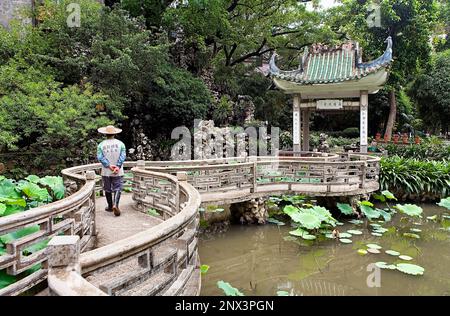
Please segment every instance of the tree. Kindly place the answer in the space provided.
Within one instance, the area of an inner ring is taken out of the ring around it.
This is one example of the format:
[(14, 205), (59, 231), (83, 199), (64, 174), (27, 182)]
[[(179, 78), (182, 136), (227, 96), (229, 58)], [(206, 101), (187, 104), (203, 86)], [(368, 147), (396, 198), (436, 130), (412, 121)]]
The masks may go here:
[(428, 71), (417, 78), (412, 86), (411, 93), (418, 104), (419, 110), (422, 115), (424, 123), (428, 127), (431, 132), (437, 133), (441, 131), (445, 133), (449, 133), (450, 111), (450, 49), (441, 53), (440, 53), (435, 57), (432, 65)]
[[(393, 40), (393, 50), (394, 60), (387, 86), (389, 97), (390, 111), (386, 126), (386, 134), (390, 139), (397, 112), (397, 93), (418, 75), (423, 68), (427, 67), (431, 59), (432, 48), (430, 44), (431, 36), (437, 25), (437, 2), (433, 0), (382, 0), (378, 1), (366, 0), (343, 0), (343, 6), (337, 7), (330, 11), (331, 17), (332, 29), (341, 34), (342, 37), (347, 37), (359, 41), (365, 50), (365, 59), (372, 59), (381, 55), (385, 47), (384, 40), (390, 35)], [(367, 23), (369, 17), (373, 12), (372, 5), (379, 3), (381, 15), (381, 25)]]

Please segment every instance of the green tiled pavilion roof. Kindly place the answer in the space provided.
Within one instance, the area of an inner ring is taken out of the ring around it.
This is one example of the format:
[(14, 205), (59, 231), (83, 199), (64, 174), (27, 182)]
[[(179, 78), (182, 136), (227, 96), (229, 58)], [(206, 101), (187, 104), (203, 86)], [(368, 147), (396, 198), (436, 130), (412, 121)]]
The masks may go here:
[(272, 76), (279, 79), (294, 82), (302, 85), (335, 83), (352, 80), (357, 80), (370, 74), (376, 72), (381, 68), (387, 67), (392, 62), (392, 40), (388, 38), (388, 46), (385, 53), (381, 57), (374, 61), (366, 63), (359, 63), (358, 58), (361, 53), (358, 49), (358, 44), (350, 43), (343, 44), (339, 47), (331, 49), (317, 45), (312, 46), (304, 55), (299, 69), (292, 71), (281, 71), (275, 64), (275, 55), (272, 56), (270, 67)]

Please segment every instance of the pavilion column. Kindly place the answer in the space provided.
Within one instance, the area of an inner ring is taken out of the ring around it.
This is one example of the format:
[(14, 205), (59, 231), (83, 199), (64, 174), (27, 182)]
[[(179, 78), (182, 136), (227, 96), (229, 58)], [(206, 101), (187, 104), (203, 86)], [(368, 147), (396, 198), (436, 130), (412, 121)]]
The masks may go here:
[(293, 104), (293, 148), (294, 152), (300, 152), (302, 147), (301, 146), (301, 115), (300, 108), (301, 100), (301, 96), (300, 94), (296, 94), (294, 95)]
[(364, 90), (360, 92), (360, 152), (363, 153), (367, 153), (368, 151), (368, 90)]
[(302, 120), (303, 142), (303, 151), (308, 152), (310, 148), (309, 146), (310, 130), (310, 108), (306, 108), (301, 111), (302, 112), (301, 116)]

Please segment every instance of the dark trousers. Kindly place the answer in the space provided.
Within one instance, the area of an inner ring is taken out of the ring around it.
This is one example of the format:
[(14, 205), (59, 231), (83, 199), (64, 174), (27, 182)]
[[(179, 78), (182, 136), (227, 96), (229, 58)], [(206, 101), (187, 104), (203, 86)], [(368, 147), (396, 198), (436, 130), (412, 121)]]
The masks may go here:
[(118, 191), (122, 191), (123, 185), (123, 176), (102, 176), (103, 186), (103, 190), (108, 193), (116, 192)]

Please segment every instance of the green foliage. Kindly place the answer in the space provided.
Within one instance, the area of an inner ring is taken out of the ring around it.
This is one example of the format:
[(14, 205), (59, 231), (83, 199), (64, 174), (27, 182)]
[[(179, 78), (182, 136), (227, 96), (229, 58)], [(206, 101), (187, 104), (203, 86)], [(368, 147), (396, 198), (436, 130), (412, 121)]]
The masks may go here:
[(314, 230), (318, 229), (322, 227), (331, 226), (335, 226), (337, 221), (333, 218), (330, 212), (324, 208), (319, 206), (314, 206), (311, 208), (298, 208), (292, 205), (286, 205), (283, 210), (284, 213), (291, 217), (292, 221), (298, 224), (301, 229), (296, 232), (301, 235), (298, 236), (304, 237), (303, 235), (302, 229), (310, 230)]
[(228, 296), (244, 296), (244, 294), (237, 289), (231, 286), (231, 284), (222, 280), (217, 282), (217, 286), (224, 291), (225, 295)]
[(61, 177), (48, 177), (40, 178), (36, 176), (30, 176), (26, 178), (32, 181), (23, 180), (17, 181), (5, 178), (0, 179), (0, 216), (6, 216), (26, 210), (30, 208), (34, 207), (60, 199), (64, 198), (65, 188)]
[(388, 152), (390, 156), (398, 156), (402, 158), (413, 158), (417, 159), (438, 160), (450, 160), (450, 146), (446, 145), (441, 142), (433, 142), (425, 140), (424, 142), (418, 145), (406, 146), (399, 146), (392, 144), (385, 147)]
[(400, 212), (405, 214), (409, 216), (416, 217), (421, 217), (422, 212), (423, 214), (423, 209), (420, 207), (416, 205), (408, 204), (403, 205), (397, 204), (396, 207)]
[(343, 130), (343, 136), (349, 138), (358, 138), (360, 134), (359, 129), (360, 128), (354, 127), (350, 128), (347, 128)]
[(206, 274), (209, 270), (210, 266), (204, 264), (200, 266), (200, 270), (202, 275)]
[(391, 157), (381, 159), (380, 185), (382, 189), (394, 192), (397, 197), (403, 199), (422, 199), (427, 198), (432, 200), (445, 197), (449, 194), (450, 172), (450, 165), (448, 160), (440, 161), (433, 161), (413, 159), (406, 159), (398, 157)]
[(442, 199), (441, 200), (438, 204), (439, 206), (447, 208), (449, 211), (450, 209), (450, 197), (446, 197), (448, 198)]
[[(433, 62), (430, 70), (417, 77), (411, 89), (411, 94), (417, 102), (419, 110), (424, 123), (429, 131), (433, 132), (437, 132), (441, 130), (448, 131), (448, 123), (450, 120), (450, 49), (437, 55)], [(449, 150), (447, 145), (447, 159), (449, 154)]]

